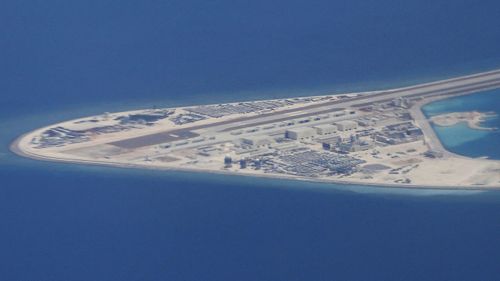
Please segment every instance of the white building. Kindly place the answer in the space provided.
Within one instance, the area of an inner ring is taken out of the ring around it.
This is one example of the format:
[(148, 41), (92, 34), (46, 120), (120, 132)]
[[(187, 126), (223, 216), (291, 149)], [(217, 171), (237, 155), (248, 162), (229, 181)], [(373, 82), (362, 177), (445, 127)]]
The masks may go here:
[(251, 137), (247, 137), (242, 139), (242, 142), (245, 144), (250, 145), (254, 147), (261, 147), (270, 145), (273, 141), (273, 140), (271, 137), (267, 136), (253, 136)]
[(357, 128), (358, 124), (357, 122), (349, 120), (344, 120), (346, 121), (342, 121), (336, 122), (336, 123), (338, 130), (343, 131), (347, 131), (354, 130)]
[(323, 125), (318, 125), (314, 126), (314, 127), (319, 135), (326, 135), (334, 133), (337, 131), (337, 126), (335, 125), (329, 124), (325, 124)]
[(285, 137), (288, 138), (296, 140), (300, 140), (314, 137), (316, 134), (316, 130), (310, 127), (301, 127), (299, 128), (295, 128), (286, 130)]

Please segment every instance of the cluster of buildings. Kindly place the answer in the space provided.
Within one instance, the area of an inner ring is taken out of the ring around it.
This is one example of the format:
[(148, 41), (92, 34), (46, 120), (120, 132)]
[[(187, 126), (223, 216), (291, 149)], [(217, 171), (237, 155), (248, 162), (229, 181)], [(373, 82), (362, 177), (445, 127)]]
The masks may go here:
[(238, 103), (226, 104), (206, 105), (188, 108), (186, 108), (187, 111), (215, 118), (219, 118), (225, 116), (235, 114), (243, 114), (263, 111), (274, 110), (281, 107), (293, 105), (299, 103), (304, 103), (311, 102), (314, 98), (295, 98), (293, 99), (274, 100), (262, 101), (242, 102)]
[[(314, 125), (312, 124), (284, 129), (282, 135), (256, 135), (246, 136), (240, 139), (240, 146), (234, 150), (237, 155), (241, 155), (239, 162), (239, 167), (244, 169), (250, 167), (272, 173), (283, 173), (311, 177), (315, 177), (328, 174), (350, 174), (356, 172), (358, 168), (364, 161), (348, 155), (352, 153), (373, 149), (377, 145), (393, 145), (421, 140), (424, 132), (410, 121), (402, 121), (399, 115), (388, 124), (380, 127), (369, 127), (359, 126), (359, 120), (344, 120), (323, 124)], [(226, 167), (231, 166), (234, 161), (226, 156), (225, 163)], [(316, 144), (321, 144), (322, 151), (312, 147), (307, 146)], [(430, 157), (436, 157), (433, 153)]]
[(384, 144), (393, 145), (411, 142), (422, 140), (424, 136), (422, 130), (414, 125), (412, 122), (405, 122), (403, 123), (395, 124), (386, 126), (379, 132), (375, 133), (374, 138), (377, 142)]
[(411, 107), (412, 105), (411, 99), (403, 97), (399, 97), (399, 98), (392, 100), (390, 104), (393, 106), (402, 108), (406, 109)]
[(342, 121), (339, 121), (332, 124), (317, 125), (312, 127), (302, 127), (287, 129), (285, 133), (285, 136), (290, 139), (297, 140), (302, 140), (312, 138), (318, 135), (320, 136), (324, 136), (333, 134), (339, 131), (345, 132), (350, 131), (356, 130), (358, 126), (357, 122), (350, 120), (346, 120)]
[(42, 148), (64, 146), (69, 144), (80, 143), (85, 142), (90, 140), (93, 135), (105, 134), (118, 132), (123, 131), (130, 129), (131, 128), (121, 125), (105, 125), (107, 126), (102, 126), (85, 129), (78, 130), (74, 129), (70, 129), (60, 126), (48, 129), (43, 132), (39, 137), (32, 140), (32, 144), (36, 145), (37, 148)]
[(278, 157), (278, 160), (281, 165), (277, 165), (276, 172), (284, 172), (295, 175), (313, 177), (317, 177), (321, 175), (336, 175), (343, 174), (341, 175), (351, 174), (357, 171), (360, 164), (365, 163), (365, 161), (345, 155), (326, 152), (320, 152), (308, 149), (309, 150), (287, 153)]
[(85, 133), (71, 130), (60, 126), (51, 128), (43, 132), (38, 138), (34, 138), (31, 142), (32, 144), (36, 145), (36, 148), (45, 148), (50, 147), (63, 146), (68, 144), (84, 142), (90, 139)]
[(260, 154), (256, 156), (248, 156), (236, 160), (227, 155), (224, 158), (224, 168), (230, 168), (236, 165), (241, 169), (252, 168), (256, 170), (262, 170), (266, 173), (281, 173), (299, 176), (312, 177), (316, 177), (332, 175), (342, 175), (351, 174), (357, 171), (360, 164), (365, 163), (365, 161), (345, 155), (328, 152), (320, 152), (303, 147), (293, 147), (289, 149), (279, 150), (266, 154)]
[[(148, 110), (138, 113), (117, 116), (110, 120), (109, 114), (105, 113), (102, 120), (98, 118), (75, 121), (69, 128), (61, 126), (52, 127), (41, 133), (39, 137), (33, 139), (32, 144), (38, 148), (42, 148), (64, 146), (70, 144), (86, 142), (91, 140), (92, 136), (119, 132), (137, 128), (143, 126), (151, 126), (157, 121), (170, 117), (176, 110), (162, 109), (157, 110)], [(106, 121), (106, 124), (100, 124), (101, 121)]]
[(121, 125), (134, 125), (136, 124), (151, 125), (160, 120), (167, 118), (175, 113), (175, 109), (169, 110), (171, 109), (157, 109), (159, 110), (154, 110), (147, 112), (134, 114), (130, 114), (125, 116), (119, 116), (114, 119), (119, 121)]
[[(318, 177), (332, 175), (348, 175), (356, 172), (365, 161), (357, 158), (352, 153), (373, 149), (377, 145), (393, 145), (416, 141), (423, 138), (423, 132), (413, 124), (404, 107), (408, 106), (408, 100), (398, 99), (384, 104), (372, 106), (366, 110), (372, 112), (361, 114), (358, 110), (344, 109), (328, 113), (297, 118), (267, 124), (228, 131), (228, 135), (242, 135), (238, 139), (230, 142), (229, 147), (223, 145), (225, 137), (217, 138), (219, 144), (212, 142), (207, 138), (203, 137), (171, 143), (171, 147), (186, 146), (199, 142), (201, 146), (196, 148), (196, 153), (201, 156), (212, 157), (219, 157), (224, 154), (224, 168), (250, 169), (261, 170), (266, 173), (283, 173), (293, 175), (309, 177)], [(202, 106), (187, 109), (187, 113), (178, 114), (173, 121), (177, 124), (196, 121), (206, 116), (219, 117), (230, 114), (255, 112), (293, 104), (291, 100), (249, 102), (245, 103)], [(388, 112), (380, 111), (380, 106), (388, 106), (395, 109)], [(215, 141), (215, 136), (210, 138)]]
[(348, 138), (344, 139), (338, 138), (336, 143), (332, 144), (331, 141), (322, 142), (323, 147), (324, 149), (332, 151), (343, 154), (347, 154), (353, 152), (365, 151), (374, 148), (374, 141), (364, 140), (360, 139), (358, 135), (353, 134)]
[[(234, 154), (241, 155), (237, 161), (228, 156), (223, 160), (226, 168), (231, 167), (237, 162), (240, 169), (252, 168), (261, 169), (265, 172), (274, 173), (282, 173), (312, 177), (330, 174), (349, 174), (355, 172), (357, 168), (364, 161), (345, 155), (349, 152), (358, 151), (358, 146), (365, 148), (365, 143), (356, 139), (343, 140), (338, 133), (346, 134), (355, 131), (358, 127), (357, 122), (350, 120), (345, 120), (332, 123), (306, 126), (285, 129), (283, 135), (252, 135), (241, 138), (239, 143), (233, 150)], [(306, 140), (323, 143), (324, 151), (313, 150), (300, 142)], [(345, 115), (347, 112), (338, 112), (337, 115)], [(331, 146), (327, 150), (327, 143)]]
[(207, 119), (207, 118), (201, 115), (192, 113), (182, 113), (184, 114), (179, 114), (169, 119), (171, 121), (175, 124), (177, 125), (181, 125), (189, 123), (191, 123), (202, 120)]

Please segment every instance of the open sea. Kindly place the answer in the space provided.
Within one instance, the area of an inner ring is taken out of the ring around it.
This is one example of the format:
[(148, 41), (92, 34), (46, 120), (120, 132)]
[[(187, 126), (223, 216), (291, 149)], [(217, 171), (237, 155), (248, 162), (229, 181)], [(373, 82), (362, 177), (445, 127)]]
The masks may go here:
[[(0, 281), (168, 280), (174, 281), (385, 280), (449, 280), (500, 281), (500, 192), (429, 191), (307, 183), (292, 181), (191, 173), (124, 169), (43, 162), (21, 158), (9, 152), (9, 144), (20, 134), (54, 122), (105, 112), (157, 106), (173, 106), (392, 88), (500, 67), (500, 2), (496, 0), (321, 1), (243, 1), (227, 0), (205, 1), (34, 1), (0, 1)], [(472, 130), (461, 125), (435, 129), (449, 150), (460, 154), (500, 159), (500, 133)], [(500, 90), (433, 103), (425, 107), (427, 116), (452, 111), (500, 111)], [(500, 127), (498, 118), (486, 121), (487, 126)]]

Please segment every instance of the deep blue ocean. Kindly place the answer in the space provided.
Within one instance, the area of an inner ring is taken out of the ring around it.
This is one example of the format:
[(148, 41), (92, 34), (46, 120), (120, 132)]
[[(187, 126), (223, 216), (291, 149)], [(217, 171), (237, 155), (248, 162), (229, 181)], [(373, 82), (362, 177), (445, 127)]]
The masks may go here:
[[(401, 86), (500, 67), (500, 2), (495, 0), (475, 1), (414, 0), (344, 1), (127, 1), (0, 1), (0, 281), (138, 280), (262, 281), (293, 280), (500, 280), (500, 192), (460, 192), (420, 191), (306, 183), (290, 181), (188, 173), (122, 169), (43, 162), (20, 158), (8, 150), (9, 143), (22, 133), (41, 126), (76, 117), (141, 107), (172, 106), (376, 89)], [(437, 131), (450, 150), (466, 155), (500, 157), (498, 133), (481, 133), (454, 127)], [(499, 110), (499, 91), (429, 105), (427, 115), (461, 109)]]

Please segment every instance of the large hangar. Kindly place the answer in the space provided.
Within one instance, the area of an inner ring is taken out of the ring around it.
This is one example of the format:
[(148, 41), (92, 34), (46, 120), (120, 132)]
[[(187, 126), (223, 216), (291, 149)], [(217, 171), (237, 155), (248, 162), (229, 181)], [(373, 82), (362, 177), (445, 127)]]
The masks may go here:
[(298, 128), (295, 128), (286, 130), (285, 135), (286, 138), (297, 140), (300, 140), (314, 137), (316, 135), (316, 131), (314, 128), (308, 127), (302, 127)]

